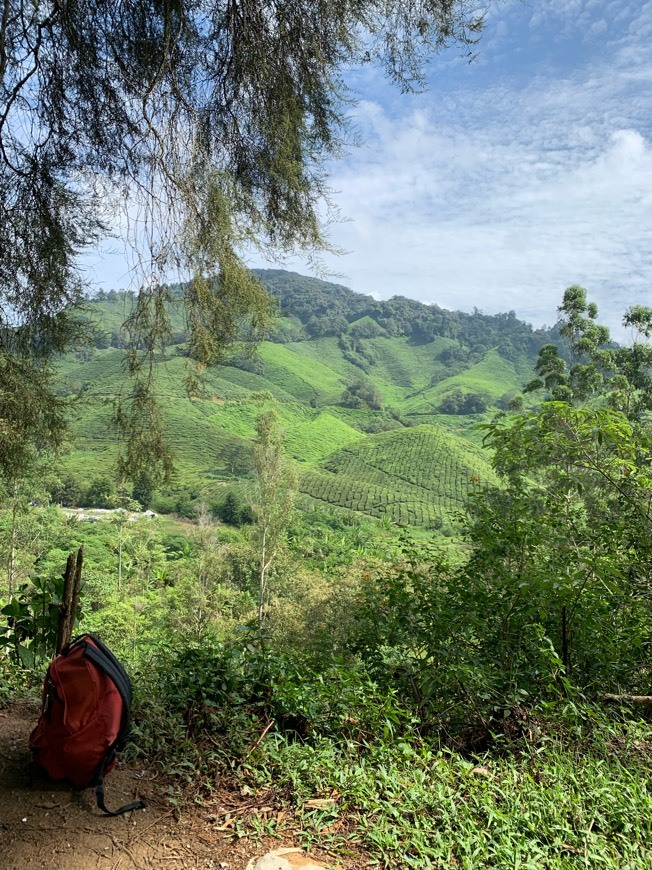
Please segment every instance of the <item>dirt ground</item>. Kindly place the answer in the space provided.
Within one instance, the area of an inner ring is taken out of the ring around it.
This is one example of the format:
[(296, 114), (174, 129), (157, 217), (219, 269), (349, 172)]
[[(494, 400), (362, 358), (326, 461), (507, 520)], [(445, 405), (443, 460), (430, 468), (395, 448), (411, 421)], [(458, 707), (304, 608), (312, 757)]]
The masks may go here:
[[(27, 745), (28, 736), (38, 717), (38, 708), (30, 704), (19, 704), (0, 712), (0, 870), (23, 870), (27, 868), (50, 868), (64, 870), (129, 870), (133, 868), (222, 868), (226, 870), (245, 870), (249, 860), (273, 849), (297, 847), (291, 833), (283, 840), (252, 841), (246, 836), (239, 839), (232, 833), (235, 819), (246, 817), (247, 813), (273, 811), (262, 801), (231, 792), (217, 797), (211, 806), (179, 812), (169, 801), (165, 786), (153, 771), (120, 765), (108, 776), (106, 782), (106, 802), (110, 809), (139, 797), (147, 801), (147, 809), (109, 818), (96, 809), (93, 789), (78, 793), (65, 785), (51, 782), (33, 770)], [(360, 861), (346, 862), (316, 851), (310, 855), (327, 865), (350, 870), (368, 865)]]

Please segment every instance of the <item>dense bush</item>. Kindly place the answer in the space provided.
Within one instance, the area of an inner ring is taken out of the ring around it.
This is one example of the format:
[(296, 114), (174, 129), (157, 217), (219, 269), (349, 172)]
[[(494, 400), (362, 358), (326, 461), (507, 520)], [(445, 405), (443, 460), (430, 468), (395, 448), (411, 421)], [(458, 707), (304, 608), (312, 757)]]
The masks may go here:
[(233, 767), (244, 760), (263, 731), (283, 735), (290, 740), (318, 740), (326, 736), (359, 741), (383, 734), (386, 729), (408, 728), (411, 721), (409, 713), (398, 704), (392, 690), (380, 690), (362, 667), (333, 661), (318, 670), (301, 658), (262, 648), (253, 640), (221, 643), (208, 639), (201, 645), (183, 645), (177, 649), (159, 650), (158, 656), (138, 677), (139, 692), (136, 721), (139, 746), (150, 754), (187, 754), (190, 740), (196, 754), (196, 763), (204, 765), (208, 758), (222, 767)]
[(372, 410), (380, 410), (382, 407), (382, 398), (377, 388), (372, 384), (362, 381), (356, 381), (348, 385), (342, 396), (342, 403), (345, 407), (354, 408), (368, 408)]
[(445, 414), (477, 414), (485, 412), (491, 403), (491, 397), (486, 394), (470, 392), (465, 392), (459, 389), (456, 389), (446, 395), (442, 400), (439, 407), (439, 412)]
[(211, 511), (216, 518), (229, 525), (236, 526), (253, 523), (253, 514), (250, 506), (237, 491), (229, 491), (222, 500), (215, 502), (211, 504)]

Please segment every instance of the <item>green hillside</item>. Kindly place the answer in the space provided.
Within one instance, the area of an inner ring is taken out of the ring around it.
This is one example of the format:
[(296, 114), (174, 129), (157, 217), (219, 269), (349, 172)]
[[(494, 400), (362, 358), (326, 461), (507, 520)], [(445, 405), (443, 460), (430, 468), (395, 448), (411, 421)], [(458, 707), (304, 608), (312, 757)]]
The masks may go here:
[(308, 359), (298, 354), (293, 346), (277, 345), (266, 342), (260, 347), (260, 357), (264, 363), (266, 377), (274, 384), (282, 388), (297, 399), (308, 404), (313, 401), (319, 404), (332, 404), (339, 399), (345, 384), (342, 374), (319, 357)]
[(482, 360), (464, 371), (446, 378), (429, 389), (423, 390), (403, 404), (403, 410), (409, 414), (429, 414), (436, 413), (446, 395), (458, 389), (463, 392), (485, 395), (490, 399), (492, 406), (503, 395), (522, 382), (519, 372), (520, 367), (515, 362), (505, 359), (497, 350), (493, 349), (488, 351)]
[(308, 472), (301, 478), (301, 491), (321, 501), (380, 517), (388, 517), (396, 523), (441, 528), (450, 518), (451, 512), (461, 510), (469, 493), (477, 490), (481, 482), (495, 482), (495, 477), (487, 457), (476, 447), (436, 425), (422, 425), (412, 428), (369, 437), (335, 453), (316, 470)]
[[(228, 363), (202, 371), (202, 394), (189, 399), (183, 386), (188, 364), (184, 321), (178, 301), (170, 304), (172, 344), (156, 357), (156, 383), (178, 472), (175, 483), (158, 495), (159, 508), (170, 509), (170, 496), (190, 504), (198, 499), (217, 500), (224, 489), (252, 476), (251, 446), (260, 411), (274, 409), (284, 430), (286, 455), (296, 465), (304, 499), (429, 528), (447, 526), (451, 513), (460, 509), (469, 490), (494, 479), (487, 455), (479, 447), (477, 424), (491, 415), (530, 377), (538, 346), (552, 338), (507, 315), (489, 316), (446, 311), (400, 297), (382, 303), (343, 287), (277, 270), (258, 273), (278, 301), (281, 316), (253, 359), (235, 353)], [(109, 292), (90, 304), (88, 314), (98, 328), (97, 346), (69, 354), (59, 362), (59, 390), (64, 395), (81, 394), (73, 424), (75, 440), (64, 467), (77, 478), (76, 493), (99, 475), (111, 476), (120, 445), (111, 424), (114, 401), (128, 394), (125, 363), (127, 339), (120, 326), (134, 302), (129, 294)], [(178, 290), (171, 289), (171, 299), (178, 299)]]

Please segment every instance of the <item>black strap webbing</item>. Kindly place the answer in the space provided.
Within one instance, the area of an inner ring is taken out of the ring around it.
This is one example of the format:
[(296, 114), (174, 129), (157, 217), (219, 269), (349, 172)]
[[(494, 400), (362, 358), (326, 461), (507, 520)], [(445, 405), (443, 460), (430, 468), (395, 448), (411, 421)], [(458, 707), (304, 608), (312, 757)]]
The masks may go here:
[(109, 749), (106, 754), (102, 763), (95, 788), (96, 801), (99, 809), (109, 816), (117, 816), (127, 812), (139, 809), (145, 809), (147, 805), (141, 800), (137, 800), (126, 804), (113, 811), (108, 809), (105, 804), (104, 779), (104, 775), (105, 769), (115, 756), (115, 749)]
[(115, 667), (114, 663), (109, 659), (99, 650), (89, 644), (85, 646), (84, 656), (94, 662), (102, 671), (108, 675), (115, 685), (123, 701), (125, 713), (129, 713), (131, 702), (131, 690), (129, 684), (125, 679), (123, 673)]

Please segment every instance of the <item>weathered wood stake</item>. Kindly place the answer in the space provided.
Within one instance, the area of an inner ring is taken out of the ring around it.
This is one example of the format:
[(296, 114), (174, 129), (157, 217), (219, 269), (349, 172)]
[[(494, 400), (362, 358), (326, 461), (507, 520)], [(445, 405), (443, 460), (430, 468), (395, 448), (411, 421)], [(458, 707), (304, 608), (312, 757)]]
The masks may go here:
[(83, 562), (83, 547), (80, 547), (77, 555), (70, 553), (68, 557), (64, 578), (64, 584), (62, 600), (59, 610), (57, 629), (56, 655), (71, 641), (78, 606)]

